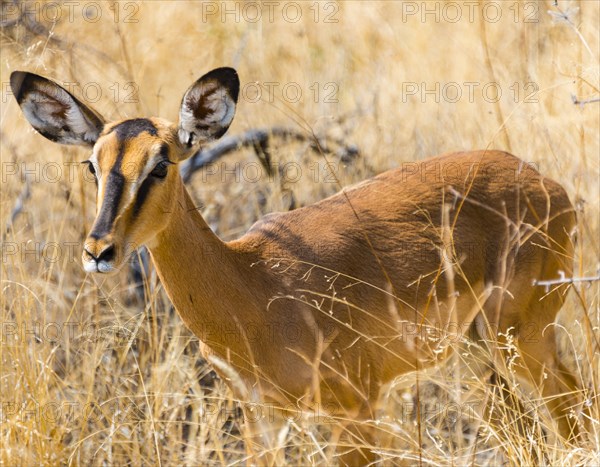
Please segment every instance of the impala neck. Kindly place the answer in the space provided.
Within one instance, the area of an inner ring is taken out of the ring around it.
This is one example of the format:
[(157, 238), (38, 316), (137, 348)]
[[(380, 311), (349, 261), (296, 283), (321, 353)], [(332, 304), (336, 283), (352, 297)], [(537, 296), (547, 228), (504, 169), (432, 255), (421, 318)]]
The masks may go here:
[(215, 235), (199, 213), (182, 182), (178, 190), (180, 196), (167, 227), (158, 234), (155, 242), (149, 248), (160, 279), (171, 301), (189, 329), (218, 354), (222, 351), (244, 352), (242, 348), (236, 348), (243, 340), (234, 330), (241, 332), (250, 324), (261, 325), (262, 317), (259, 298), (264, 290), (256, 292), (258, 267), (251, 267), (259, 257), (253, 251), (240, 251), (223, 242)]

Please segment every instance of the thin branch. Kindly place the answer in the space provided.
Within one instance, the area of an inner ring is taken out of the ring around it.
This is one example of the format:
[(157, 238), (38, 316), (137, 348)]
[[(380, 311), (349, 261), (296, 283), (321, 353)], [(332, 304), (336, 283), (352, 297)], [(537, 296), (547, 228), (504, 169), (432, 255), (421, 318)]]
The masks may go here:
[(31, 194), (30, 183), (30, 177), (26, 173), (23, 187), (21, 192), (16, 201), (14, 206), (9, 220), (6, 226), (6, 231), (9, 231), (12, 227), (15, 221), (18, 216), (23, 210), (26, 201), (30, 198)]
[(533, 283), (534, 286), (544, 286), (546, 292), (549, 292), (551, 286), (555, 285), (568, 284), (578, 283), (583, 282), (591, 282), (600, 281), (600, 268), (595, 276), (585, 277), (565, 277), (564, 271), (558, 271), (560, 277), (558, 279), (546, 280), (542, 281), (534, 280)]
[(557, 24), (563, 23), (569, 26), (575, 33), (579, 38), (582, 43), (592, 58), (594, 58), (594, 54), (589, 45), (585, 39), (580, 31), (575, 24), (574, 19), (580, 11), (580, 8), (572, 5), (568, 6), (566, 10), (563, 11), (558, 5), (556, 0), (553, 6), (557, 11), (548, 10), (548, 13)]
[(241, 134), (224, 137), (212, 146), (200, 150), (182, 164), (180, 170), (183, 181), (188, 183), (194, 172), (206, 166), (224, 156), (245, 147), (253, 147), (259, 159), (269, 174), (272, 174), (272, 163), (269, 151), (269, 144), (274, 137), (289, 140), (307, 142), (312, 150), (329, 154), (334, 154), (343, 162), (349, 162), (359, 156), (359, 151), (356, 146), (339, 140), (333, 140), (339, 148), (336, 152), (327, 145), (324, 138), (315, 138), (295, 129), (280, 127), (274, 127), (270, 129), (253, 129)]
[(573, 104), (578, 105), (582, 107), (587, 104), (591, 103), (600, 102), (600, 97), (582, 100), (578, 99), (576, 95), (572, 94), (571, 96)]
[[(117, 63), (107, 54), (96, 48), (86, 44), (69, 41), (58, 36), (44, 25), (36, 20), (35, 10), (30, 10), (17, 0), (13, 0), (12, 4), (16, 6), (20, 14), (17, 18), (5, 19), (0, 22), (0, 29), (9, 29), (21, 25), (30, 33), (34, 36), (42, 37), (46, 38), (48, 44), (67, 50), (70, 49), (79, 49), (87, 53), (92, 54), (115, 67), (118, 73), (124, 77), (128, 76), (127, 70), (121, 65)], [(4, 9), (1, 10), (3, 19), (6, 14)], [(2, 6), (5, 6), (4, 1)]]

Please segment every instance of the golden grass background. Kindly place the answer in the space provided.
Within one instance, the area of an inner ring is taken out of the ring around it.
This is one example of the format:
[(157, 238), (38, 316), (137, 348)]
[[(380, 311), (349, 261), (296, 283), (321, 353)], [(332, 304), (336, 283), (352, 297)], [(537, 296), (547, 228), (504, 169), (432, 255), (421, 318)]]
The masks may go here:
[[(129, 283), (127, 272), (106, 280), (86, 275), (79, 264), (80, 246), (95, 215), (94, 183), (85, 180), (78, 166), (68, 178), (65, 163), (88, 158), (84, 149), (60, 147), (33, 133), (8, 90), (9, 72), (21, 68), (64, 82), (98, 83), (103, 96), (93, 106), (109, 119), (156, 115), (175, 121), (182, 93), (198, 77), (216, 66), (236, 66), (243, 85), (263, 82), (263, 98), (254, 103), (254, 94), (242, 94), (230, 135), (254, 128), (285, 126), (339, 137), (360, 148), (361, 157), (352, 164), (335, 164), (342, 186), (393, 167), (443, 152), (481, 148), (505, 149), (538, 166), (541, 173), (561, 181), (578, 209), (579, 228), (576, 267), (577, 276), (595, 276), (599, 263), (599, 102), (574, 105), (572, 95), (581, 100), (598, 98), (600, 4), (594, 1), (509, 1), (458, 4), (462, 11), (458, 21), (448, 2), (407, 2), (418, 9), (413, 16), (402, 2), (299, 2), (302, 17), (295, 23), (283, 18), (286, 1), (275, 7), (273, 23), (263, 8), (262, 21), (252, 22), (242, 14), (244, 3), (210, 2), (219, 12), (203, 19), (203, 3), (190, 1), (98, 3), (103, 17), (94, 22), (85, 19), (85, 1), (75, 8), (72, 22), (63, 6), (63, 18), (54, 24), (41, 14), (38, 30), (3, 21), (0, 78), (2, 85), (1, 130), (2, 179), (0, 209), (3, 248), (0, 306), (2, 324), (0, 462), (4, 465), (170, 465), (243, 464), (245, 458), (233, 400), (222, 382), (207, 388), (208, 368), (200, 361), (196, 339), (186, 330), (152, 276), (147, 281), (151, 300), (141, 302)], [(587, 395), (594, 419), (586, 442), (577, 449), (538, 436), (528, 439), (514, 430), (499, 434), (488, 426), (486, 437), (445, 425), (441, 411), (418, 428), (412, 415), (386, 414), (397, 454), (427, 464), (461, 464), (530, 463), (540, 452), (551, 463), (593, 464), (600, 462), (598, 356), (585, 324), (587, 313), (598, 335), (599, 296), (597, 283), (577, 286), (561, 316), (572, 338), (565, 337), (565, 349), (576, 348), (580, 368), (592, 390)], [(219, 174), (195, 176), (190, 188), (208, 220), (224, 239), (236, 238), (265, 212), (285, 208), (277, 179), (254, 182)], [(325, 179), (321, 158), (301, 145), (283, 144), (272, 152), (276, 161), (296, 161), (305, 170), (291, 188), (300, 204), (308, 204), (340, 189)], [(335, 463), (322, 449), (327, 443), (328, 428), (298, 422), (287, 437), (289, 465)], [(453, 368), (450, 364), (433, 375), (422, 375), (423, 398), (432, 403), (470, 396), (456, 395)], [(23, 168), (30, 168), (30, 195), (11, 229), (4, 231), (19, 195), (24, 191)], [(296, 104), (285, 100), (280, 92), (286, 83), (298, 83), (304, 95)], [(229, 167), (256, 160), (251, 151), (241, 151), (223, 161)], [(457, 83), (464, 95), (454, 103), (440, 91), (449, 83)], [(408, 96), (403, 90), (414, 82), (419, 90), (440, 88), (439, 100), (432, 94)], [(498, 103), (482, 96), (482, 87), (490, 82), (503, 92)], [(129, 81), (139, 86), (137, 102), (124, 102)], [(327, 82), (337, 85), (336, 103), (325, 102)], [(400, 405), (411, 398), (410, 388), (389, 397)], [(63, 177), (44, 171), (50, 160), (59, 163)], [(223, 8), (240, 11), (238, 22), (232, 15), (220, 19)], [(424, 8), (439, 9), (439, 16), (422, 16)], [(416, 441), (416, 430), (426, 430), (422, 447)], [(279, 83), (271, 99), (264, 84)], [(503, 16), (496, 22), (491, 20), (499, 9)], [(111, 85), (120, 89), (116, 103)], [(321, 93), (315, 103), (314, 82)]]

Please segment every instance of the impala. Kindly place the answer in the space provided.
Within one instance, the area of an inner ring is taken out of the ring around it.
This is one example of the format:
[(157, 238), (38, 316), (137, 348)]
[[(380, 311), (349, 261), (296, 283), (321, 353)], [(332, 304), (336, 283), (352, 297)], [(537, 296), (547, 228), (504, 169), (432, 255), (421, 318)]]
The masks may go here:
[[(147, 246), (166, 292), (186, 325), (203, 343), (203, 352), (239, 398), (286, 406), (308, 407), (315, 403), (346, 420), (345, 438), (365, 440), (366, 446), (341, 448), (340, 461), (344, 465), (365, 464), (373, 460), (377, 437), (364, 421), (374, 419), (382, 387), (407, 372), (433, 365), (445, 354), (444, 333), (432, 334), (428, 330), (451, 330), (460, 336), (473, 326), (497, 341), (512, 332), (522, 356), (515, 371), (529, 384), (537, 384), (562, 434), (568, 438), (574, 428), (566, 414), (573, 405), (576, 382), (558, 356), (553, 323), (568, 287), (562, 284), (548, 293), (532, 281), (551, 279), (572, 272), (572, 235), (576, 221), (573, 207), (562, 185), (539, 174), (532, 166), (505, 152), (488, 150), (443, 155), (386, 172), (305, 208), (264, 216), (240, 239), (225, 243), (207, 226), (181, 180), (177, 164), (226, 132), (234, 116), (239, 90), (238, 74), (231, 68), (218, 68), (198, 79), (184, 94), (177, 124), (158, 118), (138, 118), (109, 122), (53, 81), (20, 70), (11, 74), (11, 88), (27, 120), (42, 135), (56, 143), (85, 145), (92, 151), (87, 162), (97, 181), (97, 214), (81, 255), (86, 272), (105, 274), (117, 271), (131, 253), (131, 245)], [(504, 346), (497, 344), (493, 353), (502, 360)]]

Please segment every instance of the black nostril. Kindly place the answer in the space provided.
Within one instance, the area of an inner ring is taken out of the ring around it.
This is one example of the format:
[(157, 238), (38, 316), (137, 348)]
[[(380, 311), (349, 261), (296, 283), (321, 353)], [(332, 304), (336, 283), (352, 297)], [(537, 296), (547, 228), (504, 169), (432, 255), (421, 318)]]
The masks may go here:
[(96, 258), (85, 246), (84, 249), (85, 253), (86, 253), (94, 260), (96, 260)]
[(115, 252), (114, 245), (110, 245), (102, 251), (96, 259), (97, 262), (104, 261), (110, 261), (114, 258), (115, 254)]

